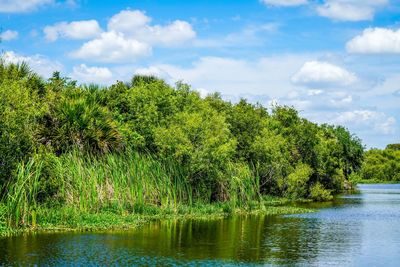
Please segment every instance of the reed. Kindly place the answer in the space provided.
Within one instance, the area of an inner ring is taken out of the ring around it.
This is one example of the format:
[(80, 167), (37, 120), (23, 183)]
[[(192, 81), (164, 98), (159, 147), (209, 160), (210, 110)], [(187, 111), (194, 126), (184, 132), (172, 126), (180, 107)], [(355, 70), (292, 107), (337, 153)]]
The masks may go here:
[(110, 209), (121, 212), (125, 211), (137, 213), (141, 213), (145, 205), (152, 205), (160, 207), (176, 207), (180, 203), (192, 203), (191, 188), (187, 181), (187, 175), (180, 165), (170, 162), (166, 164), (147, 155), (141, 155), (136, 152), (120, 154), (109, 154), (102, 156), (83, 155), (78, 152), (73, 152), (60, 157), (57, 161), (54, 168), (54, 175), (60, 178), (60, 188), (58, 197), (62, 199), (65, 205), (73, 207), (82, 212), (98, 212), (105, 209)]
[(14, 177), (9, 183), (7, 187), (7, 193), (4, 200), (7, 220), (9, 227), (26, 226), (35, 226), (37, 219), (36, 213), (37, 205), (37, 196), (39, 188), (39, 179), (41, 172), (41, 163), (36, 162), (35, 159), (32, 159), (26, 163), (21, 163), (18, 165), (16, 173)]
[[(261, 198), (259, 180), (245, 164), (233, 164), (227, 167), (228, 171), (221, 181), (222, 194), (226, 195), (225, 201), (221, 203), (212, 203), (209, 195), (200, 195), (190, 177), (190, 171), (174, 160), (155, 158), (149, 155), (131, 151), (120, 153), (97, 155), (83, 153), (76, 150), (57, 157), (48, 158), (37, 156), (27, 162), (19, 165), (14, 179), (8, 184), (6, 197), (3, 199), (5, 219), (9, 228), (15, 228), (26, 226), (34, 227), (39, 222), (70, 220), (86, 214), (103, 214), (109, 212), (123, 216), (136, 214), (150, 216), (168, 215), (231, 213), (237, 209), (257, 209), (261, 207), (263, 199)], [(56, 183), (57, 190), (54, 195), (43, 198), (37, 197), (41, 193), (46, 192), (45, 183), (49, 178)], [(62, 210), (63, 212), (52, 213), (51, 210)]]

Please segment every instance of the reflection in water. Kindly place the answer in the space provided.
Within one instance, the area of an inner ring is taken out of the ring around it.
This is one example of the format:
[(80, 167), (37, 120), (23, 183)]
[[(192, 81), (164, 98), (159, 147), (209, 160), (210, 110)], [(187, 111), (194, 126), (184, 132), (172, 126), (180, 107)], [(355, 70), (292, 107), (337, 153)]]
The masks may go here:
[(0, 239), (0, 264), (25, 265), (35, 264), (40, 265), (133, 265), (137, 264), (156, 265), (250, 265), (275, 265), (354, 266), (377, 265), (396, 266), (400, 259), (400, 186), (393, 185), (389, 188), (376, 189), (372, 186), (362, 187), (362, 194), (342, 197), (335, 202), (326, 205), (317, 213), (278, 217), (256, 216), (234, 216), (229, 218), (216, 220), (174, 220), (153, 222), (137, 230), (126, 232), (75, 234), (68, 233), (60, 234), (43, 234), (22, 236), (4, 239)]

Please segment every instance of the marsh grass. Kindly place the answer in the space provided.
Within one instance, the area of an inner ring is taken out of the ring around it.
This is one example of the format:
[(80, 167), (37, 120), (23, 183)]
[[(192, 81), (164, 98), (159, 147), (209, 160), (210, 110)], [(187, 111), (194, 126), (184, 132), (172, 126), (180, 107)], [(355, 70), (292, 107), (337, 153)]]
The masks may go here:
[[(228, 167), (229, 173), (225, 180), (221, 181), (228, 197), (225, 202), (210, 202), (209, 196), (200, 196), (193, 187), (189, 171), (171, 159), (158, 159), (135, 152), (97, 156), (76, 151), (48, 159), (38, 156), (18, 166), (15, 178), (9, 183), (6, 196), (0, 205), (0, 229), (19, 229), (23, 228), (36, 229), (98, 229), (131, 227), (147, 220), (172, 217), (193, 218), (225, 216), (235, 213), (244, 213), (261, 212), (272, 215), (303, 212), (307, 210), (289, 206), (288, 202), (278, 198), (261, 196), (258, 179), (253, 177), (250, 169), (246, 166), (233, 165)], [(47, 190), (44, 186), (50, 176), (57, 189), (54, 195), (43, 198), (38, 196)]]
[(5, 198), (6, 219), (9, 227), (14, 227), (30, 225), (35, 227), (37, 219), (36, 213), (37, 205), (37, 195), (39, 188), (39, 179), (41, 172), (41, 164), (32, 159), (26, 164), (22, 163), (18, 166), (14, 180), (11, 180), (7, 188), (8, 191)]
[(176, 208), (179, 203), (192, 203), (192, 190), (187, 181), (187, 176), (185, 172), (179, 165), (172, 163), (165, 164), (146, 155), (141, 155), (137, 153), (126, 153), (122, 155), (109, 154), (99, 158), (89, 155), (80, 155), (77, 151), (63, 156), (56, 161), (53, 175), (60, 178), (60, 188), (57, 196), (66, 206), (73, 207), (81, 212), (98, 212), (102, 210), (126, 211), (133, 213), (142, 213), (146, 206), (171, 207)]

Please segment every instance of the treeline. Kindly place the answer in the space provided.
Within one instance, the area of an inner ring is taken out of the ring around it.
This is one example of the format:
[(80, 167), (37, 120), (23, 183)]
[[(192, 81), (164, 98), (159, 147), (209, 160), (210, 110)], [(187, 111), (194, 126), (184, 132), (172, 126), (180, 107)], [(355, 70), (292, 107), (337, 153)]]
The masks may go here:
[(381, 182), (400, 181), (400, 144), (390, 144), (384, 149), (373, 149), (369, 150), (365, 153), (365, 157), (360, 174), (361, 176), (362, 182), (378, 183)]
[[(244, 202), (261, 198), (265, 195), (281, 196), (294, 199), (300, 198), (325, 199), (342, 190), (349, 176), (360, 169), (363, 157), (363, 147), (359, 139), (342, 126), (318, 125), (300, 117), (295, 108), (284, 106), (274, 106), (271, 112), (259, 104), (252, 104), (243, 99), (236, 103), (225, 101), (216, 93), (203, 98), (186, 84), (178, 82), (174, 88), (156, 77), (134, 76), (130, 82), (118, 82), (108, 87), (89, 85), (78, 86), (75, 81), (62, 77), (57, 71), (49, 80), (44, 80), (34, 73), (24, 64), (6, 64), (2, 62), (0, 66), (0, 183), (3, 199), (10, 199), (11, 188), (16, 195), (21, 188), (31, 191), (19, 197), (30, 203), (73, 203), (84, 190), (94, 176), (98, 179), (86, 193), (96, 194), (98, 206), (105, 206), (122, 198), (134, 205), (137, 200), (133, 195), (142, 195), (141, 202), (159, 205), (172, 198), (176, 201), (195, 203), (238, 201)], [(162, 193), (162, 186), (172, 188), (179, 186), (180, 193)], [(141, 187), (133, 186), (139, 180), (140, 175)], [(26, 180), (32, 183), (28, 189)]]

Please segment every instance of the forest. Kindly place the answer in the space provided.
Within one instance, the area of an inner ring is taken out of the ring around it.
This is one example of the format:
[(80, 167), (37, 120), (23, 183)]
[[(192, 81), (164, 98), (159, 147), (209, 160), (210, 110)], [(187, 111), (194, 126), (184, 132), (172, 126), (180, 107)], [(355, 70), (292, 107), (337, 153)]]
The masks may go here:
[(384, 149), (371, 149), (366, 151), (359, 178), (359, 182), (368, 183), (396, 182), (400, 182), (400, 144), (390, 144)]
[[(0, 184), (1, 192), (0, 219), (6, 227), (35, 226), (45, 219), (53, 220), (50, 210), (66, 210), (74, 214), (95, 214), (105, 211), (117, 214), (157, 213), (157, 209), (168, 209), (182, 214), (186, 208), (223, 203), (224, 212), (256, 205), (270, 198), (284, 198), (289, 200), (306, 199), (318, 201), (328, 200), (348, 187), (350, 178), (361, 173), (367, 179), (376, 177), (371, 163), (381, 166), (378, 176), (390, 177), (393, 164), (399, 167), (400, 150), (368, 151), (363, 166), (364, 148), (360, 139), (341, 126), (314, 123), (300, 116), (298, 111), (288, 106), (275, 106), (270, 109), (243, 99), (235, 103), (223, 100), (220, 94), (214, 93), (204, 97), (181, 81), (172, 86), (157, 77), (136, 75), (128, 82), (118, 82), (108, 87), (93, 85), (80, 85), (56, 72), (47, 81), (36, 74), (25, 64), (8, 64), (0, 62)], [(393, 159), (384, 164), (384, 158)]]

